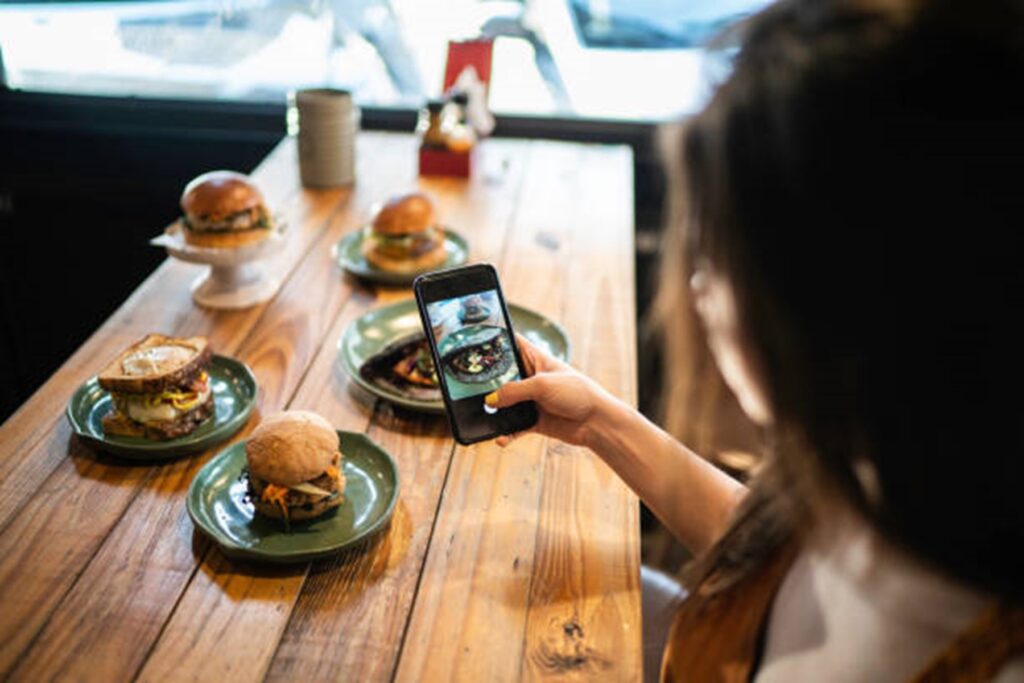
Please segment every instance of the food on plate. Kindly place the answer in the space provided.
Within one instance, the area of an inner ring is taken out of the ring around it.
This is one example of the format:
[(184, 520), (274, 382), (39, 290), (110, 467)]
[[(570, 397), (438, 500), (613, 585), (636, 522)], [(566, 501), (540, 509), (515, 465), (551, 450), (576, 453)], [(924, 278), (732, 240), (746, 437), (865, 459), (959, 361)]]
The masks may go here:
[(214, 414), (214, 399), (207, 370), (213, 353), (205, 337), (178, 338), (157, 334), (149, 334), (123, 351), (97, 377), (100, 386), (111, 394), (113, 408), (101, 419), (105, 434), (160, 440), (177, 438), (191, 433)]
[(477, 295), (473, 295), (467, 297), (462, 300), (458, 314), (460, 321), (467, 324), (481, 322), (487, 319), (491, 315), (491, 311), (484, 303), (482, 298)]
[(436, 224), (434, 205), (431, 199), (423, 193), (415, 192), (393, 197), (381, 208), (364, 234), (362, 252), (368, 263), (381, 270), (403, 273), (421, 272), (433, 269), (443, 264), (447, 258), (444, 230)]
[(421, 386), (432, 387), (438, 386), (438, 380), (435, 367), (425, 338), (417, 344), (409, 353), (398, 360), (392, 367), (394, 374), (407, 382)]
[(397, 339), (369, 358), (360, 368), (359, 372), (363, 379), (384, 389), (409, 398), (427, 401), (441, 401), (438, 378), (427, 340), (421, 332)]
[(253, 432), (245, 444), (248, 476), (248, 495), (257, 512), (268, 517), (293, 521), (315, 518), (342, 504), (346, 481), (341, 471), (342, 456), (338, 434), (327, 420), (318, 414), (309, 411), (293, 410), (268, 415)]
[(259, 242), (270, 236), (273, 226), (273, 219), (260, 191), (246, 175), (232, 171), (218, 170), (205, 173), (195, 178), (186, 185), (180, 200), (181, 208), (184, 214), (181, 222), (185, 241), (193, 246), (217, 248), (232, 248)]
[(469, 383), (479, 383), (491, 380), (501, 376), (513, 365), (514, 357), (507, 336), (503, 329), (489, 326), (481, 326), (473, 331), (455, 348), (447, 352), (441, 359), (450, 375), (460, 382)]

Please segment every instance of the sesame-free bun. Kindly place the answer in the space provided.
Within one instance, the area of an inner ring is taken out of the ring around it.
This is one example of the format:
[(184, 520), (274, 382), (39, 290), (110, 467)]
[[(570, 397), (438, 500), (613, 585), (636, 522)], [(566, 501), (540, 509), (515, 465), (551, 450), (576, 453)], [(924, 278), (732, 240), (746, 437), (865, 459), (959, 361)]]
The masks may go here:
[(375, 216), (372, 225), (373, 231), (385, 235), (407, 235), (423, 232), (434, 226), (435, 220), (435, 214), (433, 202), (427, 195), (419, 192), (413, 192), (393, 197), (387, 201)]
[(323, 474), (330, 466), (338, 466), (340, 457), (338, 435), (329, 422), (318, 414), (306, 411), (293, 410), (272, 414), (266, 417), (250, 436), (245, 447), (250, 475), (276, 485), (289, 487), (312, 480)]
[(180, 200), (181, 208), (190, 219), (199, 218), (210, 221), (221, 219), (236, 213), (262, 205), (264, 200), (259, 190), (246, 175), (234, 171), (224, 170), (214, 170), (196, 177), (186, 185)]

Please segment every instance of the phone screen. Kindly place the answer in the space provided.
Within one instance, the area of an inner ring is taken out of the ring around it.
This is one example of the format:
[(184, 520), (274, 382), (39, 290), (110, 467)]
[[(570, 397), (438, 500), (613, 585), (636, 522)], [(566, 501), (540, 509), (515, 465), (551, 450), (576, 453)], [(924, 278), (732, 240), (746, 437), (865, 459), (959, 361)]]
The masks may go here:
[(528, 428), (536, 422), (536, 408), (531, 402), (495, 411), (484, 403), (484, 397), (508, 382), (521, 379), (525, 376), (508, 313), (494, 269), (486, 265), (476, 265), (422, 276), (414, 285), (425, 330), (429, 339), (453, 433), (460, 443), (471, 443)]

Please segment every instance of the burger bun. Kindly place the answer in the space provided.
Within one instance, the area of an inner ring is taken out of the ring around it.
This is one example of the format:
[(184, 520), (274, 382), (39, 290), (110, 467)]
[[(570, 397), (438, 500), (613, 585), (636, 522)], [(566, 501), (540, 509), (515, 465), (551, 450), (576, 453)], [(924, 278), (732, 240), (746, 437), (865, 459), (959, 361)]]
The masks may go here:
[(413, 192), (393, 197), (387, 201), (375, 216), (372, 225), (372, 231), (384, 235), (406, 235), (424, 232), (435, 225), (435, 213), (433, 201), (426, 195), (420, 192)]
[(276, 485), (289, 487), (309, 481), (323, 474), (329, 467), (338, 466), (340, 461), (339, 438), (337, 433), (328, 421), (316, 413), (294, 410), (281, 412), (267, 416), (252, 433), (245, 446), (250, 475)]

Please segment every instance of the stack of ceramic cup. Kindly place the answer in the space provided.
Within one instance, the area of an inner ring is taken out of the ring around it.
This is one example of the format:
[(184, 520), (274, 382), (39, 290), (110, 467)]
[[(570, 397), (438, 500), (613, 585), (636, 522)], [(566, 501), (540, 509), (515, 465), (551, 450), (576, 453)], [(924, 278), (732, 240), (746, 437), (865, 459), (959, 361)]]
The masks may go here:
[(298, 90), (290, 97), (288, 117), (289, 131), (297, 134), (299, 164), (301, 181), (304, 186), (322, 188), (353, 184), (355, 180), (356, 133), (359, 126), (359, 109), (354, 105), (351, 93), (343, 90), (324, 88)]

